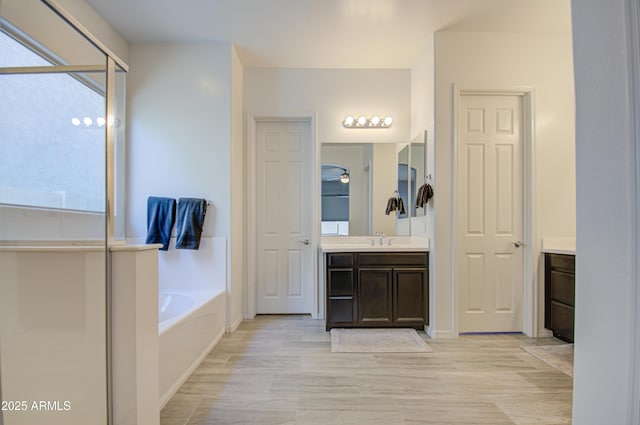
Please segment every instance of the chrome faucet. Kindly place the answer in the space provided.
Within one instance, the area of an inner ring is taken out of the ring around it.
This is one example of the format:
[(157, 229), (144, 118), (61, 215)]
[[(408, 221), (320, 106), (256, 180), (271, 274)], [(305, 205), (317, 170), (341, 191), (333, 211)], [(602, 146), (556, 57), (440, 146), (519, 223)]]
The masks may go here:
[(384, 238), (386, 237), (385, 233), (379, 233), (377, 234), (379, 237), (379, 245), (383, 245)]

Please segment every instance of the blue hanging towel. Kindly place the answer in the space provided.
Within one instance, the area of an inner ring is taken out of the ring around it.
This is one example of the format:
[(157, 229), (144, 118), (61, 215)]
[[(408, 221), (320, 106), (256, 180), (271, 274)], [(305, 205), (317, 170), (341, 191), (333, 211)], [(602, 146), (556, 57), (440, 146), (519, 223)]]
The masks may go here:
[(190, 198), (179, 198), (177, 210), (177, 231), (176, 248), (181, 249), (198, 249), (201, 238), (207, 206), (206, 199)]
[(159, 197), (149, 196), (147, 203), (147, 233), (146, 244), (162, 243), (163, 247), (159, 250), (168, 250), (169, 243), (172, 229), (175, 222), (176, 212), (176, 200), (172, 198)]

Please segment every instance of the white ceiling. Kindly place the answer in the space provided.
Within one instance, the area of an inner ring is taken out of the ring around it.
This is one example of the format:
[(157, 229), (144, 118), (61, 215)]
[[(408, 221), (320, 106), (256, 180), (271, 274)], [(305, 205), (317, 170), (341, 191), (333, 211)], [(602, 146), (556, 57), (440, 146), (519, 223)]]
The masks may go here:
[(437, 30), (523, 33), (570, 34), (570, 0), (181, 0), (87, 0), (106, 21), (129, 43), (152, 42), (203, 42), (220, 41), (234, 43), (244, 65), (248, 67), (336, 68), (412, 68)]

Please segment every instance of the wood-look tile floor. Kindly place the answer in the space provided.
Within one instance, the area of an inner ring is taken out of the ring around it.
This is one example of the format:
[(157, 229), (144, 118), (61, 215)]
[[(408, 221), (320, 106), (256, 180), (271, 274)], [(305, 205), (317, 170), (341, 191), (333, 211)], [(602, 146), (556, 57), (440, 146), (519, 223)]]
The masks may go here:
[(249, 424), (254, 425), (289, 424), (358, 424), (369, 425), (466, 424), (470, 425), (533, 424), (555, 425), (571, 423), (572, 378), (536, 359), (521, 349), (521, 345), (547, 345), (562, 342), (555, 339), (533, 339), (518, 335), (463, 336), (456, 340), (432, 340), (420, 332), (432, 349), (432, 353), (406, 354), (330, 353), (330, 333), (325, 331), (324, 322), (301, 316), (264, 316), (241, 324), (238, 330), (224, 337), (161, 412), (161, 425)]

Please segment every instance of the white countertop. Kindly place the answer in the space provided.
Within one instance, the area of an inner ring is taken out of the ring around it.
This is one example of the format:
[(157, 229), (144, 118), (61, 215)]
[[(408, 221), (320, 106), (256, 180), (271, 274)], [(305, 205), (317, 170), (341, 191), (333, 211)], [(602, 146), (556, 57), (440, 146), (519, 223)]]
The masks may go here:
[[(84, 244), (81, 243), (77, 244), (57, 244), (53, 245), (39, 244), (34, 244), (30, 245), (26, 244), (6, 245), (0, 245), (0, 252), (104, 252), (106, 249), (105, 245), (99, 245), (88, 243)], [(162, 247), (162, 244), (150, 244), (128, 245), (123, 244), (121, 245), (114, 245), (108, 248), (111, 251), (134, 251), (157, 250)]]
[(106, 249), (104, 241), (79, 241), (75, 242), (61, 241), (18, 241), (13, 244), (4, 244), (0, 245), (0, 251), (5, 252), (69, 252), (73, 253), (78, 252), (104, 252)]
[(380, 237), (323, 237), (320, 246), (322, 252), (419, 252), (429, 252), (429, 239), (425, 238), (417, 238), (402, 236), (389, 236), (384, 238), (382, 246), (380, 244)]
[(110, 251), (138, 251), (157, 250), (164, 245), (157, 243), (155, 244), (132, 244), (114, 245), (110, 247)]
[(546, 238), (542, 240), (542, 252), (545, 253), (561, 254), (570, 255), (576, 255), (576, 242), (575, 238)]

